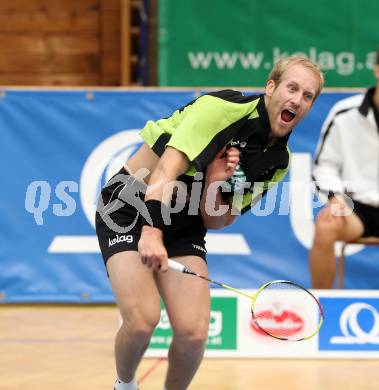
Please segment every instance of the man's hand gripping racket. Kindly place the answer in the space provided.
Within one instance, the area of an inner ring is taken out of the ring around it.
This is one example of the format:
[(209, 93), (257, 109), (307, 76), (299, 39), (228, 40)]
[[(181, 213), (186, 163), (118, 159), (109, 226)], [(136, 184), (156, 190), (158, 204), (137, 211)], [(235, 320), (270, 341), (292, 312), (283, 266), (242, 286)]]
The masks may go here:
[[(322, 325), (324, 318), (324, 312), (322, 306), (314, 295), (309, 291), (303, 287), (291, 281), (281, 280), (270, 281), (259, 288), (253, 296), (242, 291), (220, 282), (212, 280), (202, 275), (196, 273), (176, 261), (169, 259), (168, 264), (169, 269), (178, 272), (198, 277), (208, 282), (235, 292), (250, 299), (251, 303), (251, 313), (253, 321), (260, 331), (276, 339), (292, 341), (299, 341), (309, 339), (318, 333)], [(297, 312), (292, 310), (296, 306)]]

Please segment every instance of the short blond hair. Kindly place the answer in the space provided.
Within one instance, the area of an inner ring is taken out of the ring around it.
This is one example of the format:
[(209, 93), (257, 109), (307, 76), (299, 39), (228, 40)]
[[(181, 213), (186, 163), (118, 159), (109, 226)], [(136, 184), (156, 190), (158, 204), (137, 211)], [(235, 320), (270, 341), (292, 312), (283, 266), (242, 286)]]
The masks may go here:
[(302, 56), (290, 56), (280, 60), (276, 62), (268, 77), (267, 81), (272, 80), (278, 85), (280, 82), (283, 74), (286, 70), (292, 66), (297, 65), (301, 65), (308, 69), (312, 71), (318, 79), (319, 83), (319, 87), (316, 91), (316, 96), (315, 94), (314, 101), (318, 97), (324, 85), (324, 76), (319, 66), (307, 58)]

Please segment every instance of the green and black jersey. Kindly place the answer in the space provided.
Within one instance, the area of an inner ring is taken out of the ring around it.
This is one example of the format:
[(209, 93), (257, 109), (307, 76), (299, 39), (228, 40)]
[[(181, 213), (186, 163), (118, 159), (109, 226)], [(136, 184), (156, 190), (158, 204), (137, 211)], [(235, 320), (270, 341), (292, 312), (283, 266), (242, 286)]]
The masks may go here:
[(162, 155), (166, 146), (170, 146), (184, 153), (188, 158), (191, 164), (190, 168), (186, 173), (187, 178), (193, 177), (196, 171), (205, 172), (207, 166), (214, 158), (217, 153), (226, 145), (234, 146), (240, 150), (239, 178), (243, 177), (248, 184), (244, 186), (243, 193), (239, 194), (234, 194), (223, 187), (223, 197), (243, 214), (254, 204), (274, 185), (283, 179), (288, 170), (290, 153), (287, 146), (289, 135), (278, 139), (273, 146), (267, 148), (270, 131), (270, 126), (264, 102), (264, 96), (245, 96), (239, 92), (231, 90), (222, 90), (204, 95), (173, 113), (170, 117), (156, 121), (148, 121), (140, 133), (143, 139), (154, 151), (158, 156)]

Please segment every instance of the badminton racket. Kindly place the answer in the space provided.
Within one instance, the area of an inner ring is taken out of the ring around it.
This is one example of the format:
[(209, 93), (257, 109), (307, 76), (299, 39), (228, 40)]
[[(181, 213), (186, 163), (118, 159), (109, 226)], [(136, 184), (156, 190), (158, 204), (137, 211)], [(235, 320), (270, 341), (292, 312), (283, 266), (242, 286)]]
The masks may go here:
[(229, 290), (250, 299), (251, 307), (252, 327), (261, 333), (272, 337), (276, 339), (290, 341), (300, 341), (309, 339), (316, 335), (320, 330), (324, 320), (324, 311), (318, 299), (308, 290), (300, 285), (290, 281), (284, 280), (276, 280), (268, 282), (263, 285), (252, 295), (228, 285), (208, 278), (195, 272), (183, 265), (173, 260), (169, 259), (168, 264), (169, 269), (178, 272), (194, 276)]

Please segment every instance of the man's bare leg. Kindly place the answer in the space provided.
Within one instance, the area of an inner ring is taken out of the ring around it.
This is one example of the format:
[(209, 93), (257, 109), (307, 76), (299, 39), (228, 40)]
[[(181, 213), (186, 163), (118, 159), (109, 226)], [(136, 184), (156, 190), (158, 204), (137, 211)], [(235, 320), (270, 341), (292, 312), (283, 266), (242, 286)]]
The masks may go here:
[[(209, 285), (201, 279), (187, 275), (177, 273), (169, 270), (167, 273), (157, 275), (158, 286), (163, 297), (173, 330), (173, 340), (169, 350), (169, 365), (165, 384), (167, 390), (182, 390), (187, 389), (201, 362), (203, 357), (205, 344), (208, 334), (210, 310), (210, 300)], [(195, 256), (184, 256), (176, 259), (180, 262), (184, 264), (196, 272), (206, 276), (208, 274), (206, 264), (203, 259)]]
[(150, 337), (160, 318), (160, 297), (154, 279), (152, 270), (143, 265), (137, 252), (129, 251), (127, 252), (121, 252), (112, 256), (107, 263), (107, 267), (111, 283), (122, 318), (123, 322), (116, 336), (115, 345), (115, 350), (116, 366), (118, 377), (124, 382), (129, 382), (134, 379), (136, 370), (149, 343)]
[(333, 216), (325, 209), (320, 212), (315, 227), (315, 234), (312, 248), (311, 248), (309, 260), (312, 279), (312, 287), (318, 289), (329, 289), (333, 288), (333, 284), (336, 276), (336, 258), (334, 250), (334, 245), (336, 241), (345, 241), (357, 239), (363, 235), (364, 229), (363, 224), (356, 214), (353, 213), (345, 217), (341, 216)]

